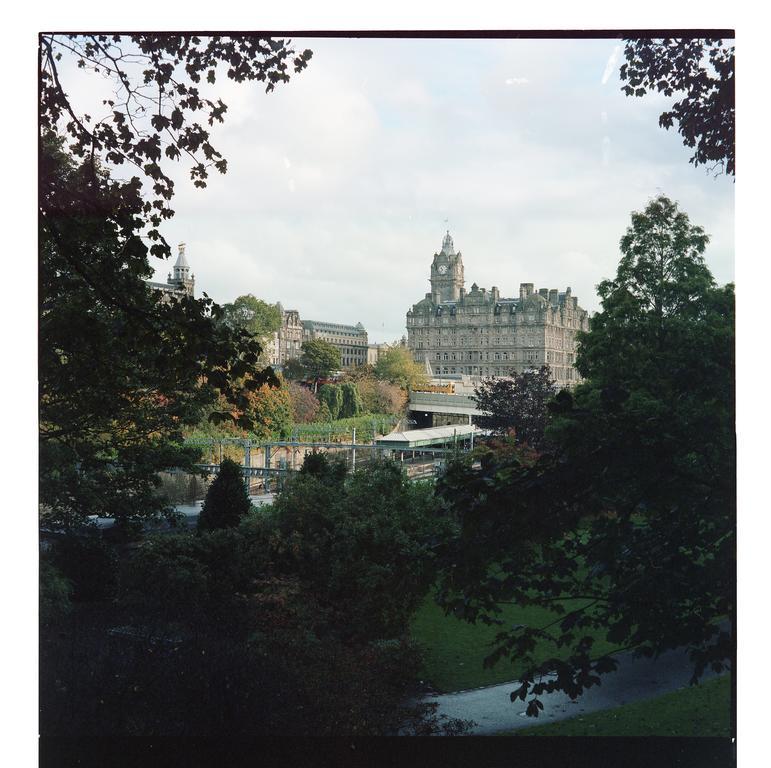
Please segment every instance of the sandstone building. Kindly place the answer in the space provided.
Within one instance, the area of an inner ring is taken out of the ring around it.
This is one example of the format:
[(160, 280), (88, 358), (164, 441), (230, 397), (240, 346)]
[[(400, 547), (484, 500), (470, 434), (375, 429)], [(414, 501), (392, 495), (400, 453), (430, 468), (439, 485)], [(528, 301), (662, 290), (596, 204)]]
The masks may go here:
[(588, 330), (588, 313), (580, 306), (568, 287), (563, 293), (556, 289), (542, 289), (535, 291), (532, 283), (521, 283), (517, 298), (502, 297), (498, 288), (485, 289), (473, 284), (469, 293), (465, 289), (464, 271), (461, 253), (456, 251), (449, 230), (444, 238), (440, 252), (434, 254), (430, 274), (431, 291), (407, 312), (408, 345), (416, 361), (428, 364), (435, 375), (503, 376), (548, 364), (558, 387), (573, 387), (580, 378), (574, 367), (577, 332)]
[(368, 355), (368, 335), (362, 324), (357, 322), (356, 326), (310, 320), (302, 321), (303, 331), (303, 341), (314, 339), (321, 339), (331, 344), (339, 349), (341, 353), (341, 364), (343, 368), (351, 367), (366, 364)]
[(274, 366), (283, 366), (290, 360), (299, 358), (301, 354), (301, 348), (303, 340), (303, 326), (298, 311), (293, 309), (284, 310), (280, 302), (277, 307), (281, 313), (282, 320), (280, 329), (274, 333), (271, 347), (270, 364)]
[(194, 296), (194, 292), (195, 280), (190, 271), (190, 267), (185, 256), (185, 243), (180, 243), (178, 247), (178, 258), (173, 268), (173, 272), (169, 273), (166, 283), (161, 283), (148, 281), (148, 285), (155, 290), (162, 292), (168, 300), (177, 297), (190, 296)]

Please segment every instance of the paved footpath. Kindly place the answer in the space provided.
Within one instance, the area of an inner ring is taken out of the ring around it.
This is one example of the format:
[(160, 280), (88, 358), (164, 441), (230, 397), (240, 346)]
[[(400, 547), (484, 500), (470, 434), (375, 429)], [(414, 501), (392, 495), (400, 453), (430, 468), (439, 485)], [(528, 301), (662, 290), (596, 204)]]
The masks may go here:
[[(539, 697), (544, 706), (538, 718), (528, 717), (525, 713), (527, 701), (510, 701), (510, 693), (520, 687), (518, 682), (505, 683), (482, 688), (425, 697), (424, 702), (438, 702), (437, 715), (473, 720), (476, 724), (469, 733), (473, 735), (484, 735), (553, 722), (662, 695), (688, 686), (693, 667), (685, 652), (678, 650), (662, 654), (657, 660), (634, 658), (628, 653), (618, 654), (619, 665), (615, 672), (600, 675), (601, 685), (588, 689), (574, 702), (564, 693), (556, 692)], [(706, 671), (701, 680), (716, 676), (710, 671)]]

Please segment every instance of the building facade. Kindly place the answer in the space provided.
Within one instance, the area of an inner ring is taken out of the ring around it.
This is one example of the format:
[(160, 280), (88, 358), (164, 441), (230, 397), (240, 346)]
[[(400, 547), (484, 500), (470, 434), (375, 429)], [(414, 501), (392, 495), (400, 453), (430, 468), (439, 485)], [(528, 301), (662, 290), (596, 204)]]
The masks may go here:
[(303, 327), (303, 340), (320, 339), (326, 341), (339, 349), (341, 354), (341, 364), (343, 368), (348, 368), (366, 364), (368, 356), (368, 335), (362, 324), (358, 323), (354, 326), (318, 321), (306, 320), (301, 322)]
[(393, 344), (385, 343), (372, 343), (368, 345), (367, 358), (367, 363), (374, 366), (380, 357), (383, 354), (394, 346)]
[(574, 366), (577, 332), (588, 330), (588, 313), (579, 306), (569, 287), (563, 293), (556, 289), (535, 289), (532, 283), (520, 283), (519, 297), (503, 298), (498, 288), (485, 289), (473, 284), (470, 291), (466, 292), (461, 252), (456, 252), (449, 230), (444, 238), (440, 252), (434, 254), (430, 272), (431, 291), (407, 312), (407, 342), (415, 361), (428, 364), (435, 375), (465, 374), (474, 377), (503, 376), (548, 364), (558, 387), (573, 387), (580, 379)]
[(303, 325), (297, 310), (284, 310), (279, 302), (277, 307), (281, 313), (281, 326), (278, 331), (274, 333), (271, 346), (270, 365), (284, 366), (289, 360), (298, 359), (301, 355), (301, 348), (303, 340)]
[(185, 255), (185, 243), (178, 244), (178, 257), (172, 271), (168, 274), (167, 283), (161, 283), (148, 281), (148, 285), (153, 289), (158, 291), (164, 294), (164, 299), (169, 300), (186, 296), (194, 297), (195, 278), (191, 271)]

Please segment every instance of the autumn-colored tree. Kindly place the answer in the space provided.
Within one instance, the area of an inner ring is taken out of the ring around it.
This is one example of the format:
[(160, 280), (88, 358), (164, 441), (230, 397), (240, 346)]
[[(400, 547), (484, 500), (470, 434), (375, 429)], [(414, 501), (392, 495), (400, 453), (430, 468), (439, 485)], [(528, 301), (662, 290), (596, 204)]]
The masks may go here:
[(293, 421), (297, 423), (309, 423), (317, 420), (320, 406), (319, 400), (308, 387), (303, 386), (295, 382), (289, 382), (288, 389), (292, 405)]
[(427, 383), (427, 376), (421, 365), (415, 362), (409, 349), (400, 345), (387, 350), (380, 355), (375, 366), (375, 375), (377, 379), (390, 382), (406, 389), (410, 389), (417, 385)]
[(259, 438), (268, 438), (278, 435), (286, 437), (291, 433), (292, 425), (292, 399), (288, 387), (284, 381), (280, 378), (280, 387), (274, 387), (264, 384), (254, 391), (250, 391), (248, 395), (249, 405), (249, 414), (254, 422), (253, 434)]
[(408, 398), (407, 391), (396, 385), (370, 377), (357, 380), (357, 387), (362, 400), (364, 412), (398, 415), (404, 414)]

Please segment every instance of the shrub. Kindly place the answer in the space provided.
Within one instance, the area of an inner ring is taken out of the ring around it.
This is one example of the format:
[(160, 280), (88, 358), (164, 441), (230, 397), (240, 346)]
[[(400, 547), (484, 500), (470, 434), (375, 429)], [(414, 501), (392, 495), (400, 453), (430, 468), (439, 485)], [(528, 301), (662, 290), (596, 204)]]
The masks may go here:
[(248, 513), (251, 505), (239, 465), (229, 459), (223, 459), (219, 473), (208, 490), (198, 521), (198, 530), (202, 531), (233, 527), (237, 526), (242, 517)]
[(107, 599), (113, 595), (117, 584), (117, 558), (114, 550), (95, 535), (83, 536), (68, 535), (55, 543), (48, 557), (52, 565), (71, 586), (72, 600), (78, 602), (89, 602)]
[(39, 600), (40, 622), (41, 626), (47, 626), (55, 623), (71, 610), (70, 598), (72, 593), (72, 585), (48, 559), (44, 558), (40, 562), (39, 585)]

